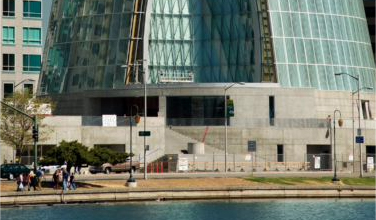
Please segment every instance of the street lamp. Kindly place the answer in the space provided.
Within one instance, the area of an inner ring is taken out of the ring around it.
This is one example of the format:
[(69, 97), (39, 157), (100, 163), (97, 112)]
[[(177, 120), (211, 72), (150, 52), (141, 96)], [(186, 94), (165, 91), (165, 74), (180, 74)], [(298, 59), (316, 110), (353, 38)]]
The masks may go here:
[[(360, 87), (360, 75), (354, 76), (347, 73), (341, 72), (343, 73), (335, 73), (335, 76), (346, 75), (357, 81), (357, 87), (358, 95), (357, 99), (358, 117), (358, 128), (357, 135), (360, 136), (361, 136), (360, 121), (360, 91), (359, 93)], [(363, 176), (362, 158), (362, 152), (361, 143), (359, 143), (360, 157), (360, 178), (364, 177)]]
[(343, 123), (341, 116), (341, 111), (336, 109), (333, 114), (333, 130), (334, 136), (333, 140), (334, 148), (333, 146), (334, 154), (334, 176), (332, 180), (333, 182), (337, 182), (340, 180), (337, 177), (337, 168), (336, 151), (336, 123), (335, 118), (337, 111), (340, 115), (340, 119), (338, 121), (339, 126), (342, 127)]
[[(355, 157), (355, 141), (354, 126), (355, 128), (354, 122), (355, 124), (354, 115), (354, 111), (353, 107), (354, 101), (354, 94), (358, 93), (362, 90), (371, 90), (374, 88), (372, 87), (362, 87), (362, 88), (355, 90), (357, 91), (352, 92), (352, 136), (353, 142), (352, 140), (353, 148), (353, 157)], [(355, 167), (353, 163), (353, 174), (355, 171)], [(359, 111), (359, 107), (358, 110), (358, 114), (360, 115)]]
[(243, 82), (235, 82), (229, 85), (226, 85), (224, 88), (224, 97), (225, 105), (224, 103), (225, 119), (225, 172), (227, 172), (227, 156), (228, 138), (228, 134), (227, 127), (228, 123), (227, 108), (227, 90), (231, 88), (232, 87), (237, 84), (241, 85), (245, 85), (245, 83)]
[(133, 115), (132, 111), (133, 107), (136, 107), (136, 111), (135, 120), (136, 124), (139, 123), (140, 118), (138, 114), (138, 106), (136, 105), (132, 105), (130, 109), (130, 121), (129, 119), (130, 126), (130, 171), (129, 169), (130, 174), (129, 178), (127, 181), (127, 185), (130, 187), (135, 187), (137, 186), (137, 182), (136, 181), (133, 177), (133, 173), (132, 160), (133, 156), (132, 145), (132, 129), (133, 119)]

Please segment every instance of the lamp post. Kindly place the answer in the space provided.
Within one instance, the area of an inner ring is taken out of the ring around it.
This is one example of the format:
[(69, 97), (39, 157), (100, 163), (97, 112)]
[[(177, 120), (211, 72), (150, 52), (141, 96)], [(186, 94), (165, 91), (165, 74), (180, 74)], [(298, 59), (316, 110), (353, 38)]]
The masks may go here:
[[(359, 93), (360, 85), (360, 81), (359, 74), (356, 76), (351, 75), (347, 73), (341, 72), (343, 73), (335, 73), (335, 76), (346, 75), (357, 81), (357, 87), (358, 95), (357, 99), (358, 119), (358, 128), (357, 135), (360, 136), (361, 136), (360, 121), (360, 91)], [(359, 143), (360, 159), (360, 178), (364, 177), (363, 176), (362, 158), (362, 152), (361, 143)]]
[[(354, 126), (355, 128), (354, 111), (353, 107), (354, 101), (354, 94), (358, 93), (362, 90), (364, 89), (365, 90), (371, 90), (374, 88), (372, 87), (362, 87), (362, 88), (355, 90), (357, 91), (352, 92), (352, 136), (353, 142), (352, 140), (353, 148), (353, 157), (355, 157), (355, 138), (354, 129), (355, 131)], [(355, 173), (355, 167), (353, 164), (353, 173)], [(358, 109), (358, 113), (360, 116), (359, 107)], [(358, 101), (359, 103), (359, 100)]]
[(227, 157), (228, 139), (228, 134), (227, 127), (228, 123), (227, 108), (227, 90), (231, 88), (232, 87), (237, 84), (241, 85), (245, 85), (244, 84), (243, 82), (235, 82), (229, 85), (226, 85), (224, 88), (224, 101), (225, 121), (225, 172), (227, 172)]
[(133, 177), (133, 173), (132, 160), (133, 156), (132, 145), (132, 129), (133, 119), (133, 115), (132, 111), (133, 107), (136, 107), (136, 111), (135, 120), (136, 124), (138, 123), (140, 119), (138, 115), (138, 106), (136, 105), (132, 105), (130, 109), (130, 121), (129, 119), (130, 127), (130, 171), (129, 169), (130, 174), (129, 178), (127, 181), (127, 185), (130, 187), (135, 187), (137, 186), (137, 182), (136, 181)]
[(33, 82), (36, 80), (29, 78), (27, 79), (25, 79), (21, 81), (14, 86), (14, 88), (15, 90), (17, 86), (18, 87), (20, 85), (25, 82)]
[(336, 118), (336, 113), (339, 113), (340, 115), (340, 119), (338, 121), (339, 126), (342, 127), (343, 123), (341, 116), (341, 111), (336, 109), (333, 114), (333, 133), (334, 139), (333, 137), (333, 142), (334, 148), (333, 146), (334, 154), (334, 176), (332, 180), (333, 182), (337, 182), (340, 180), (337, 177), (337, 168), (336, 151), (336, 123), (335, 116)]

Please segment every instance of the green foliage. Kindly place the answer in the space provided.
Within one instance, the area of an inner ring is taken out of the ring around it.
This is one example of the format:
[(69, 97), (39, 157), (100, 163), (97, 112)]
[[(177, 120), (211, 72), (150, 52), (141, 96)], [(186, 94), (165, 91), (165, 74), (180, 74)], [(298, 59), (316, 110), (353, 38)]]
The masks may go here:
[[(1, 140), (5, 142), (8, 145), (19, 151), (23, 151), (26, 145), (33, 143), (32, 134), (31, 130), (32, 130), (33, 121), (27, 117), (21, 114), (16, 112), (5, 105), (1, 105), (1, 119), (0, 134)], [(44, 119), (44, 115), (40, 115), (39, 111), (42, 105), (48, 104), (52, 105), (49, 99), (42, 99), (33, 97), (29, 92), (15, 92), (12, 96), (3, 100), (7, 104), (17, 109), (30, 115), (37, 115), (38, 120)], [(45, 129), (43, 124), (38, 123), (39, 125), (39, 140), (42, 141), (46, 139), (46, 133), (49, 132)]]
[(129, 154), (125, 153), (119, 153), (106, 148), (96, 146), (90, 150), (91, 158), (92, 158), (91, 165), (98, 166), (102, 164), (107, 162), (113, 164), (124, 162), (129, 156)]
[(90, 161), (90, 157), (89, 153), (88, 148), (77, 141), (68, 142), (64, 141), (62, 141), (59, 145), (58, 147), (54, 148), (47, 152), (45, 158), (42, 159), (40, 163), (44, 165), (62, 164), (66, 161), (69, 165), (86, 164)]
[(90, 165), (99, 166), (105, 163), (110, 163), (114, 164), (124, 162), (129, 155), (130, 154), (124, 153), (119, 153), (106, 148), (96, 147), (88, 150), (88, 148), (77, 141), (68, 142), (62, 141), (58, 147), (54, 148), (47, 152), (45, 157), (40, 162), (40, 164), (45, 165), (51, 165), (62, 164), (66, 161), (69, 166), (74, 165), (88, 164)]

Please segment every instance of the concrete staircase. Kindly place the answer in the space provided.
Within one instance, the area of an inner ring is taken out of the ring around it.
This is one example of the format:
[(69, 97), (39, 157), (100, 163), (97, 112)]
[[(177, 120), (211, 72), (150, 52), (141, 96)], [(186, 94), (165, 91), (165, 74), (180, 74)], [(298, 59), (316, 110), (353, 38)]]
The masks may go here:
[[(181, 150), (188, 150), (188, 143), (196, 143), (200, 142), (198, 136), (188, 136), (183, 133), (182, 134), (182, 130), (176, 130), (173, 128), (166, 128), (165, 133), (165, 138), (166, 142), (165, 151), (166, 154), (182, 154)], [(211, 154), (215, 153), (222, 154), (225, 152), (223, 150), (213, 147), (207, 144), (205, 144), (205, 154)], [(205, 129), (203, 129), (202, 133), (201, 131), (201, 136), (202, 136)]]

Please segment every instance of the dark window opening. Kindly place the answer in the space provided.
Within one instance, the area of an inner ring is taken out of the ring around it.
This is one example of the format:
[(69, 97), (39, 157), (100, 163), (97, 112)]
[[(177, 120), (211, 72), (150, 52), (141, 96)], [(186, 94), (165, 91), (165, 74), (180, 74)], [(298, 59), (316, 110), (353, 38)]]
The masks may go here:
[(177, 126), (188, 126), (211, 125), (223, 125), (225, 112), (224, 111), (224, 97), (220, 96), (196, 96), (192, 97), (185, 96), (181, 97), (167, 97), (166, 104), (167, 124)]
[(370, 119), (374, 118), (372, 116), (372, 114), (369, 101), (367, 100), (362, 100), (361, 103), (363, 118), (364, 119)]
[(4, 98), (7, 98), (12, 96), (14, 91), (14, 87), (13, 83), (4, 83), (3, 86), (3, 90)]
[[(143, 116), (144, 112), (144, 97), (126, 97), (124, 98), (104, 98), (100, 100), (101, 108), (100, 115), (107, 114), (115, 114), (118, 116), (125, 116), (123, 115), (130, 116), (131, 114), (131, 106), (132, 108), (132, 115), (136, 115), (138, 112), (138, 115)], [(147, 117), (157, 117), (159, 110), (159, 97), (147, 97)]]
[(8, 71), (14, 71), (15, 69), (15, 55), (13, 54), (3, 54), (3, 70)]
[(7, 16), (11, 17), (15, 16), (15, 1), (13, 0), (3, 0), (3, 16)]
[(284, 149), (283, 145), (277, 145), (277, 162), (284, 162)]
[(24, 87), (24, 91), (30, 94), (31, 96), (33, 93), (33, 84), (30, 84), (26, 83), (22, 86)]
[(274, 96), (269, 96), (269, 122), (271, 126), (274, 126), (275, 122), (274, 124), (275, 114), (275, 100)]

